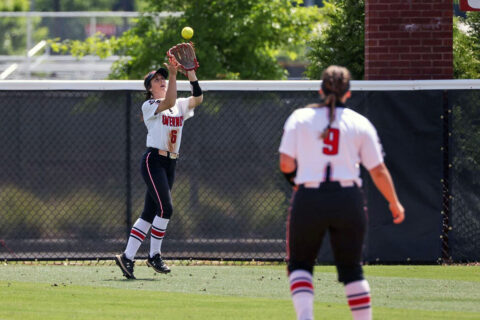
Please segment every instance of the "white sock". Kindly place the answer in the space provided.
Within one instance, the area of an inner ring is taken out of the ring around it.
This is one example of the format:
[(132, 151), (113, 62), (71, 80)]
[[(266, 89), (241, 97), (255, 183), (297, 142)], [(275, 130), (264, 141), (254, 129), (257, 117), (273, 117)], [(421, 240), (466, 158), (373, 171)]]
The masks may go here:
[(156, 254), (161, 252), (161, 247), (162, 243), (167, 227), (169, 220), (169, 219), (160, 218), (159, 216), (155, 216), (155, 217), (152, 224), (151, 234), (150, 251), (150, 257), (152, 257)]
[(312, 275), (311, 273), (305, 270), (296, 270), (291, 272), (289, 277), (290, 283), (290, 289), (294, 306), (297, 316), (298, 320), (313, 320), (313, 307), (314, 295)]
[(125, 251), (125, 255), (127, 259), (129, 259), (133, 261), (136, 254), (141, 244), (144, 240), (147, 234), (151, 224), (144, 220), (140, 218), (135, 222), (132, 228), (130, 234)]
[(351, 310), (352, 314), (354, 320), (371, 320), (372, 318), (371, 297), (370, 292), (370, 288), (367, 280), (362, 280), (349, 283), (345, 286), (345, 291), (349, 306)]

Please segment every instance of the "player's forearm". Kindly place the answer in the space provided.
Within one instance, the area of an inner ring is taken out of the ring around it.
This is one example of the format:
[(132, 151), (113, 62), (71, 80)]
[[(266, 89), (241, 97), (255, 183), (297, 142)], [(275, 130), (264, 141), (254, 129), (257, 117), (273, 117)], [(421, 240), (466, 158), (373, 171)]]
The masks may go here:
[(194, 82), (192, 81), (196, 81), (198, 80), (196, 76), (196, 72), (193, 70), (189, 71), (187, 71), (187, 76), (189, 81)]
[(297, 170), (296, 160), (293, 158), (285, 154), (281, 153), (280, 152), (280, 157), (279, 162), (280, 170), (284, 175), (290, 185), (295, 186), (296, 168)]
[(171, 107), (176, 104), (175, 103), (177, 98), (177, 91), (176, 74), (172, 73), (171, 73), (169, 77), (168, 86), (166, 93), (165, 100), (166, 104), (170, 105), (167, 109)]
[(371, 177), (376, 186), (381, 193), (389, 203), (397, 203), (399, 202), (390, 173), (384, 163), (383, 163), (378, 166), (374, 168), (369, 171)]
[[(192, 96), (190, 97), (189, 104), (189, 108), (192, 109), (196, 107), (202, 103), (203, 101), (203, 92), (195, 75), (195, 71), (189, 71), (188, 74), (188, 79), (189, 77), (192, 92)], [(196, 80), (191, 80), (194, 79)]]
[(168, 86), (165, 97), (158, 106), (156, 113), (159, 113), (172, 107), (175, 105), (177, 97), (177, 92), (176, 75), (171, 73), (170, 73), (169, 77)]

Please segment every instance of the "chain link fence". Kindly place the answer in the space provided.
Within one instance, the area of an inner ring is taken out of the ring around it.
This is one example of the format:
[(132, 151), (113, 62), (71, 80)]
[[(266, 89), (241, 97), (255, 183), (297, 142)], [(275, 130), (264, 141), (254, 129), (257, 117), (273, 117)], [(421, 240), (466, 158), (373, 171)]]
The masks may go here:
[[(139, 216), (143, 207), (145, 188), (140, 172), (140, 161), (145, 148), (146, 129), (140, 117), (143, 98), (139, 83), (125, 90), (109, 89), (106, 81), (101, 90), (50, 87), (46, 90), (0, 89), (0, 129), (0, 259), (5, 260), (111, 259), (113, 255), (123, 250), (132, 224)], [(278, 149), (284, 122), (293, 110), (317, 100), (319, 83), (311, 82), (295, 86), (256, 83), (254, 87), (242, 89), (238, 82), (202, 84), (205, 90), (204, 103), (196, 109), (194, 117), (185, 123), (175, 182), (172, 193), (174, 209), (162, 249), (166, 259), (284, 260), (286, 218), (291, 191), (278, 169)], [(365, 253), (365, 262), (434, 262), (447, 255), (454, 261), (479, 261), (479, 238), (478, 168), (475, 148), (465, 148), (462, 143), (478, 135), (478, 107), (471, 104), (480, 90), (465, 90), (468, 100), (458, 91), (418, 91), (378, 90), (375, 86), (363, 88), (368, 82), (357, 82), (349, 106), (369, 117), (377, 128), (387, 154), (386, 161), (391, 170), (400, 196), (407, 210), (407, 221), (399, 227), (392, 224), (387, 204), (365, 175), (365, 191), (369, 205), (369, 230)], [(453, 137), (447, 134), (451, 152), (444, 152), (445, 110), (450, 110)], [(319, 255), (319, 261), (331, 261), (327, 239)], [(444, 157), (453, 161), (450, 177), (445, 177)], [(139, 258), (146, 257), (150, 243), (147, 239), (138, 253)], [(187, 86), (180, 85), (179, 96), (188, 96)], [(445, 194), (454, 198), (445, 208)], [(445, 189), (444, 178), (449, 178), (451, 188)], [(442, 213), (450, 218), (445, 229)], [(451, 237), (440, 239), (447, 231)]]
[(449, 131), (451, 151), (449, 157), (451, 194), (449, 194), (450, 204), (448, 231), (449, 236), (448, 243), (448, 261), (480, 262), (480, 139), (480, 90), (460, 90), (449, 92), (449, 109), (451, 125), (451, 130)]

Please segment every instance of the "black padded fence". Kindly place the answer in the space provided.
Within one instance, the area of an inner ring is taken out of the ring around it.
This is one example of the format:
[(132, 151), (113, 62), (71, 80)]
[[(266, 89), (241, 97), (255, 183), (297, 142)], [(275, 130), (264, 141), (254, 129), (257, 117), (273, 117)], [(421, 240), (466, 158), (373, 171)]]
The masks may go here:
[[(0, 259), (15, 260), (40, 259), (107, 259), (124, 249), (130, 228), (142, 211), (145, 187), (140, 174), (140, 161), (145, 148), (146, 129), (140, 117), (143, 94), (137, 90), (72, 90), (9, 90), (2, 90), (0, 85), (0, 147)], [(284, 121), (293, 110), (317, 100), (318, 94), (315, 89), (294, 90), (250, 89), (241, 90), (233, 84), (231, 88), (224, 84), (217, 91), (213, 83), (205, 88), (204, 102), (185, 123), (173, 192), (174, 212), (161, 250), (167, 259), (283, 260), (285, 256), (285, 235), (287, 210), (292, 192), (278, 169), (278, 150)], [(348, 105), (369, 118), (377, 128), (386, 154), (385, 161), (391, 172), (400, 198), (406, 209), (407, 218), (402, 225), (393, 225), (387, 204), (364, 171), (364, 189), (369, 209), (369, 229), (365, 247), (365, 261), (374, 263), (459, 261), (480, 261), (479, 150), (480, 90), (452, 90), (442, 89), (420, 90), (361, 88), (366, 82), (357, 82)], [(332, 262), (328, 239), (325, 239), (318, 262)], [(149, 244), (148, 239), (139, 250), (138, 257), (146, 257)], [(180, 91), (178, 96), (186, 96), (188, 92)]]

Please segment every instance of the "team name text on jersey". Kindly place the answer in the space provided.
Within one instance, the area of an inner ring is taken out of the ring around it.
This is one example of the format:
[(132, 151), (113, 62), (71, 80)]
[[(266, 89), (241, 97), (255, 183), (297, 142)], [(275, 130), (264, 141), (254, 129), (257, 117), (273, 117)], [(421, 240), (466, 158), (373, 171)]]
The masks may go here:
[(162, 115), (162, 123), (163, 125), (167, 125), (175, 127), (179, 127), (183, 126), (183, 116), (177, 117), (173, 117), (165, 115)]

